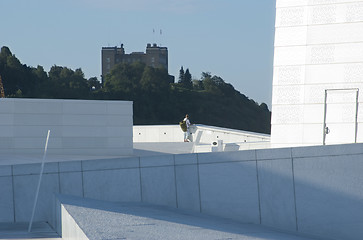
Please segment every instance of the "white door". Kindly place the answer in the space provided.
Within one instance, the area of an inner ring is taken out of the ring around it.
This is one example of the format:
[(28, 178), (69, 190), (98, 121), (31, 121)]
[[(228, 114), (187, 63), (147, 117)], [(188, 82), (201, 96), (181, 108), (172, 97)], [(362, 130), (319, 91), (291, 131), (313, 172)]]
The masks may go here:
[(359, 89), (329, 89), (325, 91), (325, 102), (323, 138), (323, 144), (332, 144), (355, 143), (356, 141), (357, 135), (357, 119), (358, 101)]

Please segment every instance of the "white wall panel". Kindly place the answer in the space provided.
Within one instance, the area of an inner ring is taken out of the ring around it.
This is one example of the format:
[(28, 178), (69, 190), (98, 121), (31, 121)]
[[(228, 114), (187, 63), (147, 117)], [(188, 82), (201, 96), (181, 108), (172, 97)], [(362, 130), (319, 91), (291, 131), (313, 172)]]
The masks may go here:
[(183, 141), (184, 137), (184, 133), (181, 130), (179, 126), (175, 127), (177, 128), (173, 128), (174, 141)]
[[(16, 199), (15, 204), (15, 222), (28, 222), (31, 217), (32, 210), (37, 184), (39, 177), (38, 175), (25, 175), (21, 176), (14, 176), (13, 178), (14, 198)], [(54, 193), (59, 191), (59, 181), (58, 174), (44, 174), (42, 183), (41, 183), (37, 205), (38, 207), (40, 206), (45, 209), (48, 209), (48, 211), (36, 211), (34, 217), (34, 221), (39, 221), (43, 222), (48, 221), (54, 218), (53, 211)]]
[(276, 0), (276, 7), (279, 8), (289, 7), (296, 6), (302, 6), (307, 5), (308, 1), (309, 0)]
[(91, 171), (83, 172), (84, 197), (102, 200), (117, 202), (137, 202), (141, 201), (140, 182), (140, 171), (135, 168), (133, 169), (123, 169), (105, 170)]
[[(183, 209), (191, 210), (199, 212), (201, 208), (200, 204), (199, 191), (199, 183), (198, 168), (196, 164), (191, 165), (179, 165), (175, 167), (176, 180), (177, 198), (177, 202), (178, 208)], [(186, 154), (182, 156), (188, 158)], [(196, 162), (196, 157), (195, 160)]]
[(305, 116), (303, 110), (304, 106), (302, 105), (276, 105), (272, 114), (271, 124), (277, 124), (298, 123), (302, 123), (304, 122), (304, 118)]
[(296, 85), (303, 84), (305, 79), (305, 74), (306, 70), (305, 69), (306, 67), (302, 65), (298, 65), (300, 66), (284, 66), (276, 67), (274, 68), (273, 85)]
[(72, 100), (65, 100), (63, 104), (63, 113), (66, 114), (91, 114), (89, 113), (98, 114), (102, 114), (106, 115), (107, 113), (107, 105), (103, 103), (105, 102), (103, 101), (92, 101), (81, 103), (80, 101)]
[(284, 86), (282, 85), (278, 85), (280, 86), (275, 86), (273, 89), (273, 94), (272, 103), (275, 104), (302, 104), (304, 99), (304, 86), (302, 85), (288, 85)]
[[(302, 233), (319, 235), (329, 239), (341, 239), (358, 240), (362, 238), (363, 234), (363, 215), (361, 214), (363, 210), (362, 199), (363, 193), (361, 185), (363, 176), (361, 173), (363, 169), (362, 155), (339, 155), (341, 156), (337, 156), (298, 158), (294, 158), (294, 163), (296, 202), (297, 218), (299, 229)], [(308, 149), (304, 148), (302, 150), (306, 151)]]
[[(63, 109), (62, 107), (62, 103), (61, 102), (56, 100), (52, 100), (46, 101), (38, 99), (26, 99), (25, 101), (20, 99), (15, 99), (13, 105), (14, 103), (14, 107), (13, 109), (14, 113), (18, 113), (22, 114), (26, 113), (33, 114), (61, 114)], [(12, 100), (8, 100), (6, 102), (10, 101)]]
[(357, 43), (349, 43), (341, 44), (325, 45), (307, 46), (306, 64), (321, 64), (344, 63), (352, 63), (363, 62), (363, 42), (359, 42)]
[(14, 135), (14, 127), (12, 126), (7, 126), (9, 125), (3, 126), (0, 125), (0, 129), (1, 137), (13, 137)]
[(352, 63), (348, 64), (345, 64), (344, 67), (344, 82), (355, 83), (362, 83), (363, 75), (363, 63)]
[(173, 140), (173, 133), (172, 128), (167, 128), (163, 129), (160, 129), (159, 134), (159, 142), (172, 142)]
[(107, 136), (107, 132), (103, 131), (106, 129), (92, 126), (63, 126), (63, 131), (62, 133), (64, 137), (82, 137), (80, 136), (89, 137), (105, 137)]
[(109, 137), (108, 139), (107, 137), (106, 145), (110, 148), (133, 148), (133, 142), (129, 140), (131, 138), (127, 137), (117, 137), (113, 138)]
[(1, 114), (0, 112), (1, 125), (13, 125), (14, 123), (14, 118), (13, 114), (5, 113), (7, 114)]
[(275, 35), (275, 46), (291, 46), (306, 45), (307, 41), (307, 32), (308, 30), (307, 26), (298, 26), (298, 27), (278, 28), (276, 28)]
[(122, 158), (102, 159), (102, 156), (100, 159), (88, 161), (82, 161), (82, 170), (85, 171), (103, 170), (118, 169), (123, 169), (138, 168), (139, 166), (139, 160), (137, 157), (131, 158)]
[(159, 131), (161, 130), (153, 128), (149, 128), (145, 130), (145, 136), (144, 136), (146, 140), (146, 142), (159, 142)]
[(61, 194), (77, 196), (83, 197), (82, 174), (81, 172), (63, 172), (59, 174), (60, 188), (60, 192)]
[(106, 115), (98, 115), (94, 114), (90, 115), (87, 114), (79, 115), (64, 114), (59, 117), (61, 118), (64, 125), (79, 126), (79, 125), (96, 126), (103, 126), (107, 125), (107, 122), (105, 120)]
[[(308, 19), (308, 23), (309, 25), (316, 24), (329, 24), (336, 23), (337, 21), (338, 10), (337, 9), (337, 5), (331, 4), (330, 4), (323, 5), (309, 6), (308, 9), (309, 14)], [(316, 2), (312, 3), (313, 4), (317, 4), (317, 0), (313, 0)], [(332, 1), (328, 0), (330, 1), (329, 4)]]
[[(351, 22), (358, 22), (363, 20), (363, 4), (361, 0), (357, 0), (335, 1), (312, 1), (302, 0), (298, 1), (288, 0), (277, 0), (276, 23), (276, 27), (288, 26), (305, 25), (328, 24)], [(338, 4), (331, 4), (333, 3), (340, 3)], [(304, 9), (303, 11), (300, 9)]]
[(321, 145), (323, 142), (323, 124), (321, 123), (317, 123), (319, 124), (304, 124), (303, 131), (303, 143), (310, 145)]
[(78, 148), (107, 148), (108, 146), (108, 138), (106, 137), (93, 138), (85, 137), (63, 137), (62, 140), (62, 147), (65, 148), (71, 148), (69, 149)]
[(44, 139), (48, 136), (47, 135), (48, 130), (51, 130), (52, 137), (61, 137), (62, 135), (63, 127), (59, 125), (51, 126), (47, 125), (29, 126), (18, 125), (13, 127), (14, 136), (19, 137), (28, 137), (26, 138), (33, 137), (39, 138), (43, 137)]
[(333, 89), (335, 85), (331, 84), (327, 84), (325, 85), (305, 85), (305, 96), (304, 100), (305, 104), (322, 104), (324, 103), (325, 95), (325, 90), (328, 89)]
[(216, 215), (236, 220), (253, 223), (259, 223), (259, 213), (257, 185), (256, 170), (256, 162), (246, 161), (248, 162), (219, 163), (211, 164), (199, 164), (200, 184), (200, 197), (202, 208), (202, 212), (208, 214)]
[(363, 142), (363, 122), (361, 121), (356, 125), (358, 125), (357, 128), (357, 142)]
[(14, 207), (13, 190), (12, 177), (6, 176), (0, 176), (0, 187), (1, 191), (0, 198), (0, 213), (1, 211), (0, 218), (0, 222), (13, 222), (14, 220)]
[(354, 22), (363, 21), (363, 2), (359, 0), (355, 0), (351, 2), (355, 2), (357, 3), (347, 4), (346, 7), (346, 21), (349, 22)]
[(174, 164), (174, 160), (173, 156), (169, 155), (162, 155), (158, 156), (153, 156), (141, 157), (140, 160), (140, 167), (144, 167), (159, 166), (173, 166)]
[(12, 137), (0, 137), (0, 148), (1, 150), (5, 149), (9, 149), (12, 148), (13, 144), (12, 141)]
[(281, 66), (300, 65), (304, 65), (306, 62), (306, 55), (307, 50), (305, 46), (295, 46), (293, 47), (275, 47), (274, 56), (274, 66)]
[(260, 198), (261, 212), (261, 224), (281, 229), (296, 229), (296, 219), (294, 199), (292, 168), (291, 153), (289, 159), (281, 159), (265, 161), (257, 161), (259, 181)]
[(108, 137), (113, 137), (111, 138), (118, 137), (130, 137), (130, 142), (132, 139), (132, 129), (128, 126), (107, 126), (106, 129), (107, 130), (106, 133)]
[(302, 107), (304, 107), (303, 121), (305, 124), (318, 123), (323, 123), (324, 119), (324, 105), (322, 104), (306, 104)]
[[(294, 7), (282, 8), (278, 8), (276, 12), (276, 21), (275, 23), (276, 27), (287, 26), (299, 26), (306, 25), (307, 21), (307, 7), (302, 4), (297, 3)], [(291, 2), (295, 2), (290, 0), (289, 0)], [(295, 5), (291, 5), (289, 6), (293, 6)], [(277, 5), (279, 2), (278, 0)], [(298, 1), (301, 2), (303, 1)]]
[(133, 141), (136, 142), (142, 142), (142, 141), (146, 135), (146, 128), (135, 126), (133, 128)]
[(173, 207), (177, 207), (176, 187), (175, 178), (175, 173), (174, 166), (164, 166), (162, 167), (149, 167), (141, 168), (141, 181), (142, 197), (142, 201), (149, 203)]
[(60, 114), (52, 114), (52, 115), (44, 113), (42, 114), (35, 114), (31, 113), (27, 114), (22, 114), (18, 113), (20, 114), (13, 114), (13, 124), (20, 127), (25, 126), (43, 126), (41, 125), (55, 126), (62, 125), (62, 115)]
[(323, 84), (341, 83), (346, 81), (346, 78), (344, 77), (346, 64), (336, 64), (332, 65), (330, 64), (326, 64), (324, 65), (312, 65), (306, 66), (306, 76), (305, 83), (308, 84), (314, 84), (318, 83)]
[(0, 101), (1, 106), (0, 109), (0, 113), (11, 114), (15, 113), (14, 112), (14, 101), (10, 101), (4, 98), (1, 98)]
[(118, 101), (107, 101), (107, 113), (110, 115), (124, 115), (129, 116), (128, 112), (129, 113), (133, 111), (133, 107), (132, 102), (122, 101), (124, 102)]
[[(311, 45), (314, 44), (323, 44), (346, 43), (359, 42), (363, 41), (363, 31), (361, 30), (363, 27), (362, 21), (357, 23), (350, 23), (330, 25), (324, 25), (310, 26), (307, 31), (308, 31), (307, 36), (307, 44)], [(291, 31), (286, 37), (290, 37), (292, 39), (285, 39), (289, 42), (285, 46), (293, 44), (298, 43), (297, 38), (298, 34)], [(285, 43), (281, 40), (280, 41), (281, 43)], [(281, 36), (284, 37), (284, 35)]]
[(273, 136), (274, 137), (270, 139), (272, 144), (278, 143), (297, 144), (298, 144), (302, 143), (303, 137), (303, 124), (274, 124), (272, 129), (271, 130), (271, 136)]
[(48, 130), (51, 130), (48, 148), (49, 153), (64, 154), (127, 155), (132, 154), (132, 102), (111, 101), (63, 100), (31, 99), (1, 99), (0, 104), (1, 114), (4, 120), (0, 122), (0, 140), (7, 142), (0, 147), (2, 152), (13, 153), (39, 153), (43, 151)]
[(133, 125), (133, 120), (132, 115), (106, 115), (108, 116), (103, 116), (103, 120), (102, 121), (108, 126), (128, 126)]
[(307, 4), (310, 5), (319, 5), (332, 4), (349, 3), (356, 2), (360, 2), (363, 0), (307, 0)]
[[(14, 150), (19, 149), (33, 149), (37, 151), (40, 150), (44, 151), (44, 149), (46, 141), (46, 133), (44, 137), (13, 137), (12, 140), (12, 147), (10, 147)], [(62, 147), (62, 139), (58, 137), (53, 137), (49, 140), (48, 147), (51, 149), (61, 149)]]
[(316, 45), (307, 47), (306, 62), (308, 64), (327, 64), (337, 62), (336, 49), (339, 46), (331, 45)]

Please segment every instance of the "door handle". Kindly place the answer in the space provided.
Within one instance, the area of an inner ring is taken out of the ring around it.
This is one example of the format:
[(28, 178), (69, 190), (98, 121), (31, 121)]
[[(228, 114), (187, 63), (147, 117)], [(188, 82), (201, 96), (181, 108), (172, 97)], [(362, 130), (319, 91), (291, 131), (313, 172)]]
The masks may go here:
[(329, 134), (330, 133), (330, 129), (327, 127), (325, 127), (325, 134)]

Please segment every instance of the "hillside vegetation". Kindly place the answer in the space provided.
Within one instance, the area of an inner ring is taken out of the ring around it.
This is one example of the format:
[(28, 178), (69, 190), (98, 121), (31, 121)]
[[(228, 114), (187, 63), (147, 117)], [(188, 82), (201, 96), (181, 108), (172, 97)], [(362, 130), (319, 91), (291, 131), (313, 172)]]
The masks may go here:
[(43, 98), (125, 100), (134, 101), (134, 124), (177, 124), (187, 112), (190, 116), (191, 122), (256, 132), (270, 133), (270, 119), (271, 113), (265, 103), (259, 104), (234, 89), (232, 85), (227, 83), (220, 77), (207, 72), (202, 72), (200, 80), (192, 80), (189, 70), (181, 68), (178, 80), (175, 84), (165, 69), (152, 68), (140, 63), (116, 65), (105, 78), (103, 87), (96, 77), (86, 79), (81, 69), (74, 70), (60, 66), (53, 65), (49, 72), (45, 72), (43, 66), (30, 67), (20, 62), (8, 47), (2, 47), (0, 54), (0, 73), (3, 81), (6, 97)]

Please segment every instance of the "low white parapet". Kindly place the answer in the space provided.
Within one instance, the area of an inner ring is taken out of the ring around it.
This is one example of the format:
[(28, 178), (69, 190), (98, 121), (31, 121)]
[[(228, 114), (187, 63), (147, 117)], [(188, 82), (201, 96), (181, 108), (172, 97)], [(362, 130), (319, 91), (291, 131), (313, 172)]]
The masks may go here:
[[(60, 207), (54, 211), (55, 193), (111, 202), (144, 203), (170, 207), (212, 215), (245, 223), (259, 224), (281, 230), (316, 236), (318, 238), (340, 240), (361, 240), (363, 235), (363, 191), (361, 186), (363, 181), (363, 144), (336, 145), (292, 148), (251, 150), (243, 151), (187, 154), (160, 154), (129, 157), (70, 160), (63, 160), (46, 163), (44, 169), (44, 180), (41, 185), (37, 208), (34, 219), (35, 222), (47, 222), (60, 233), (60, 228), (56, 221), (61, 215)], [(30, 220), (32, 204), (40, 167), (40, 163), (32, 164), (0, 165), (0, 222), (26, 222)], [(64, 229), (82, 236), (78, 229), (71, 230), (76, 224), (68, 219)]]
[(13, 99), (5, 98), (0, 100), (0, 116), (2, 120), (0, 122), (0, 153), (31, 153), (38, 154), (43, 152), (48, 130), (51, 130), (48, 148), (48, 153), (61, 154), (105, 155), (129, 155), (133, 153), (132, 130), (133, 121), (132, 118), (132, 102), (122, 101), (71, 100), (57, 99)]
[[(196, 124), (191, 126), (191, 138), (195, 145), (192, 152), (211, 152), (213, 142), (219, 142), (223, 145), (219, 147), (219, 151), (232, 151), (253, 149), (268, 148), (270, 147), (270, 135), (239, 130), (210, 126), (200, 124)], [(151, 143), (162, 142), (183, 142), (184, 135), (181, 129), (178, 125), (143, 125), (141, 126), (133, 126), (133, 142), (147, 142)]]

